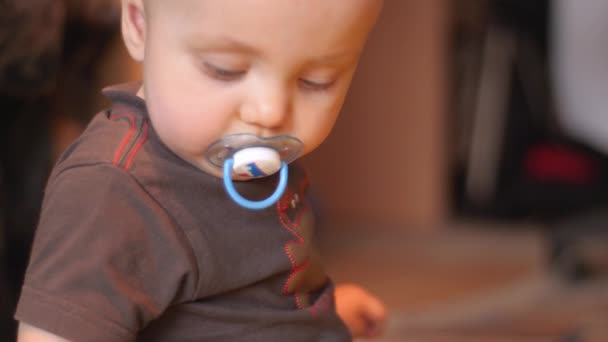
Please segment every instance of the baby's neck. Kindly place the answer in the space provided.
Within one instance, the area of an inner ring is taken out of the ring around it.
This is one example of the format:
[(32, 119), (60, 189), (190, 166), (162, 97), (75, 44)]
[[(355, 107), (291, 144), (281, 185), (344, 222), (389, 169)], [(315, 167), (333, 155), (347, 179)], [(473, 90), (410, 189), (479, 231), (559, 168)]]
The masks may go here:
[(143, 83), (139, 88), (136, 93), (137, 96), (145, 100), (144, 90)]

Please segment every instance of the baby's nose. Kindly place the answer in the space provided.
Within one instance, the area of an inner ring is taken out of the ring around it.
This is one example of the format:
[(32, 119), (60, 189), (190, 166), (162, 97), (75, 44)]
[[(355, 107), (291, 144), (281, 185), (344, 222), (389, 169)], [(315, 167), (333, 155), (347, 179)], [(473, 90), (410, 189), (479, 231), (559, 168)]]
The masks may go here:
[(241, 111), (241, 119), (246, 122), (266, 128), (276, 128), (282, 125), (290, 114), (291, 110), (291, 102), (286, 91), (278, 90), (280, 91), (272, 91), (261, 94), (252, 101), (244, 105)]

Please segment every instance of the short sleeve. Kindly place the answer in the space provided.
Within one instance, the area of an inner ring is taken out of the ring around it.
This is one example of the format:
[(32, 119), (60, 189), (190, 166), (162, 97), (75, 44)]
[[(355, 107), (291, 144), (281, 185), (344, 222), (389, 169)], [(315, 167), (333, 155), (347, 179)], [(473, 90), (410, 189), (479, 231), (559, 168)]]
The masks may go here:
[(27, 271), (15, 318), (67, 339), (77, 341), (130, 341), (136, 339), (137, 333), (172, 304), (190, 300), (195, 291), (197, 281), (196, 264), (190, 244), (160, 204), (151, 197), (128, 172), (108, 164), (70, 168), (52, 177), (48, 185)]

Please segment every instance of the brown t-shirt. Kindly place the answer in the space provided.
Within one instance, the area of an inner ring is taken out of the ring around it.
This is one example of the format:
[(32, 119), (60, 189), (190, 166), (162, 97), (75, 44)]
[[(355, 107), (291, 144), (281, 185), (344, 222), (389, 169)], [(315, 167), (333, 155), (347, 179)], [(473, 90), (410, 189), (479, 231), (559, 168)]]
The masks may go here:
[[(53, 170), (48, 184), (30, 261), (16, 314), (16, 319), (74, 341), (347, 341), (352, 338), (334, 310), (333, 286), (323, 271), (314, 244), (312, 212), (306, 201), (307, 182), (301, 170), (290, 165), (288, 190), (275, 206), (259, 211), (242, 209), (225, 194), (221, 179), (208, 175), (176, 156), (160, 141), (148, 119), (144, 101), (134, 95), (133, 86), (119, 86), (104, 91), (113, 100), (113, 106), (95, 117), (82, 135), (63, 155)], [(273, 192), (278, 180), (274, 176), (235, 184), (238, 191), (247, 198), (261, 199)]]

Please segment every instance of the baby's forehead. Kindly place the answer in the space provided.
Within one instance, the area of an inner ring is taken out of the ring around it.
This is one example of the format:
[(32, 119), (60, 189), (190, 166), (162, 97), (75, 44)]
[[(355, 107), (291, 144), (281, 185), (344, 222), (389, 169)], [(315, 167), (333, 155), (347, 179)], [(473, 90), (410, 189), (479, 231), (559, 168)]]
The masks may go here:
[(173, 24), (172, 29), (187, 31), (215, 36), (221, 35), (230, 36), (234, 34), (238, 36), (284, 37), (286, 44), (302, 38), (314, 38), (320, 40), (340, 35), (348, 40), (365, 36), (374, 23), (383, 0), (171, 0), (144, 0), (151, 18), (149, 24), (154, 25), (155, 17), (170, 17), (172, 20), (164, 20)]
[(145, 0), (147, 21), (150, 26), (149, 38), (160, 36), (166, 42), (179, 42), (172, 46), (186, 46), (190, 51), (203, 52), (215, 50), (244, 51), (249, 55), (270, 57), (263, 60), (279, 63), (302, 64), (324, 64), (316, 61), (342, 54), (346, 56), (341, 60), (335, 59), (334, 64), (347, 65), (358, 57), (368, 34), (374, 24), (382, 2), (381, 0), (170, 0)]
[(151, 11), (159, 8), (158, 14), (168, 14), (175, 12), (189, 16), (218, 14), (222, 17), (245, 14), (263, 19), (263, 18), (282, 17), (286, 18), (299, 14), (302, 20), (314, 21), (316, 17), (307, 14), (318, 14), (329, 19), (338, 16), (361, 16), (365, 14), (369, 16), (376, 16), (383, 4), (383, 0), (170, 0), (142, 0), (143, 4)]

